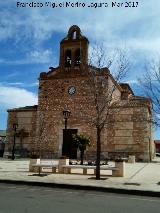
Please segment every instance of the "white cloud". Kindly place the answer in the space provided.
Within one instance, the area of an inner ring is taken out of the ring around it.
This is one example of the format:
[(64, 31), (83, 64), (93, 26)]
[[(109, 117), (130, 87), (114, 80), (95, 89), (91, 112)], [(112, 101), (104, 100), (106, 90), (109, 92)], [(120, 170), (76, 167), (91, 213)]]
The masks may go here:
[(37, 104), (37, 98), (36, 94), (35, 94), (24, 89), (12, 87), (0, 86), (0, 102), (1, 108), (3, 105), (3, 108), (9, 108), (22, 107), (26, 106), (33, 105)]
[(123, 82), (126, 83), (130, 85), (131, 84), (139, 84), (138, 80), (130, 80)]
[(159, 51), (160, 43), (160, 38), (154, 38), (156, 39), (149, 38), (151, 39), (146, 40), (148, 39), (145, 40), (141, 39), (137, 40), (139, 39), (131, 39), (126, 43), (128, 43), (128, 47), (132, 47), (131, 48), (136, 50), (147, 51), (147, 53), (150, 52), (152, 54)]
[[(13, 70), (11, 71), (10, 72), (10, 73), (6, 75), (7, 80), (8, 79), (13, 79), (11, 78), (15, 77), (19, 75), (18, 71)], [(1, 60), (0, 62), (1, 64)], [(1, 83), (0, 82), (0, 84), (1, 84)]]
[[(33, 42), (34, 46), (49, 38), (56, 32), (61, 32), (65, 33), (71, 25), (75, 24), (79, 25), (83, 33), (89, 37), (89, 39), (98, 41), (102, 40), (111, 45), (118, 45), (119, 41), (124, 41), (127, 45), (146, 50), (147, 49), (151, 50), (158, 49), (160, 29), (159, 15), (160, 1), (158, 0), (151, 1), (140, 0), (138, 8), (114, 8), (110, 7), (106, 8), (56, 8), (16, 8), (16, 0), (7, 0), (6, 3), (1, 3), (4, 9), (0, 14), (1, 22), (0, 39), (15, 38), (18, 42), (26, 39)], [(93, 1), (91, 2), (103, 2), (99, 0)], [(45, 2), (45, 0), (39, 0), (39, 2)], [(9, 4), (12, 10), (8, 10)], [(113, 1), (109, 0), (106, 2), (110, 3)], [(72, 0), (72, 2), (77, 2), (77, 0)], [(14, 14), (14, 7), (16, 11)]]
[(28, 83), (28, 87), (35, 87), (36, 85), (36, 88), (39, 84), (38, 80), (37, 82), (36, 82), (29, 84)]
[(15, 65), (26, 64), (42, 64), (49, 63), (51, 60), (52, 53), (51, 50), (47, 49), (45, 50), (34, 50), (26, 54), (26, 56), (24, 58), (16, 60), (0, 59), (0, 64), (11, 64)]
[(11, 82), (3, 81), (5, 82), (0, 82), (0, 88), (3, 87), (12, 87), (17, 88), (18, 87), (22, 88), (23, 86), (23, 88), (36, 87), (40, 84), (39, 83), (38, 81), (30, 83), (26, 82)]
[[(5, 64), (12, 64), (16, 65), (21, 64), (29, 64), (42, 63), (53, 64), (53, 51), (44, 48), (44, 41), (47, 42), (52, 37), (54, 47), (55, 36), (57, 32), (64, 33), (64, 36), (58, 40), (60, 40), (65, 36), (70, 26), (74, 24), (78, 25), (81, 29), (83, 34), (88, 37), (92, 45), (93, 41), (105, 43), (105, 46), (110, 48), (109, 51), (113, 48), (124, 46), (123, 44), (132, 51), (134, 56), (139, 60), (137, 52), (148, 56), (156, 52), (160, 53), (160, 38), (159, 40), (160, 31), (159, 12), (160, 4), (160, 0), (149, 1), (141, 0), (137, 8), (92, 8), (24, 8), (16, 8), (16, 0), (0, 1), (0, 5), (3, 9), (0, 13), (0, 18), (1, 22), (0, 27), (0, 41), (9, 39), (7, 38), (12, 38), (18, 47), (21, 46), (25, 54), (24, 58), (14, 60), (8, 60), (0, 56), (0, 63)], [(44, 0), (37, 0), (37, 2), (47, 2)], [(102, 2), (101, 0), (93, 1), (91, 2)], [(56, 56), (54, 61), (58, 60), (57, 53)], [(77, 0), (72, 0), (72, 2), (77, 2)], [(106, 1), (109, 2), (113, 2), (110, 0)]]
[(21, 82), (11, 82), (6, 84), (9, 84), (7, 85), (14, 86), (23, 86), (25, 84)]
[(51, 50), (47, 50), (49, 49), (43, 51), (39, 51), (37, 50), (30, 52), (27, 56), (27, 61), (30, 60), (34, 63), (45, 63), (49, 62), (50, 57), (52, 53)]

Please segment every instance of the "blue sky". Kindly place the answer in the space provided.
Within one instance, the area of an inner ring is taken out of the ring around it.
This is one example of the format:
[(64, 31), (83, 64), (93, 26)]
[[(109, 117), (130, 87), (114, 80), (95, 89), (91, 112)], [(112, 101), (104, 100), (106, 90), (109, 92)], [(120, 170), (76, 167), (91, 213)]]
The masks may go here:
[[(144, 65), (146, 61), (160, 54), (160, 18), (159, 14), (160, 8), (160, 0), (136, 0), (139, 6), (135, 8), (119, 7), (111, 7), (112, 1), (108, 0), (101, 1), (97, 0), (77, 1), (80, 3), (85, 3), (89, 6), (90, 2), (98, 3), (103, 2), (108, 3), (108, 7), (94, 8), (83, 7), (54, 8), (50, 7), (34, 8), (25, 7), (21, 8), (17, 8), (17, 0), (0, 1), (0, 129), (6, 129), (7, 117), (6, 109), (16, 107), (37, 104), (37, 89), (39, 72), (48, 71), (49, 66), (57, 66), (59, 59), (59, 42), (65, 37), (68, 30), (71, 25), (78, 25), (81, 29), (82, 33), (90, 40), (90, 47), (95, 43), (103, 43), (106, 51), (110, 51), (115, 48), (127, 47), (132, 64), (131, 69), (125, 81), (130, 83), (137, 96), (142, 94), (137, 83), (137, 77), (143, 76), (144, 70)], [(33, 1), (35, 2), (44, 3), (47, 1), (41, 0)], [(155, 133), (155, 138), (159, 138), (157, 129)], [(57, 1), (50, 2), (62, 3), (66, 1)], [(32, 2), (28, 0), (19, 2)], [(116, 2), (127, 2), (122, 0)], [(78, 2), (74, 0), (72, 2)]]

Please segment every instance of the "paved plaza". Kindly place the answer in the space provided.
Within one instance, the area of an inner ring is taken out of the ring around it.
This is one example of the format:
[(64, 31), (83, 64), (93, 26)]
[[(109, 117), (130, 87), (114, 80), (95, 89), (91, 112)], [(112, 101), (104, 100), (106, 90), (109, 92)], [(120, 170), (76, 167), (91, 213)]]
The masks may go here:
[(38, 176), (38, 174), (32, 173), (28, 171), (29, 165), (29, 159), (17, 160), (11, 161), (13, 160), (8, 160), (0, 159), (0, 182), (13, 181), (33, 182), (41, 183), (42, 185), (47, 183), (53, 185), (63, 184), (67, 185), (71, 187), (73, 186), (78, 188), (82, 186), (83, 187), (91, 187), (109, 189), (109, 188), (123, 190), (129, 190), (130, 192), (133, 190), (139, 191), (139, 193), (144, 192), (151, 192), (160, 193), (160, 158), (156, 158), (152, 163), (136, 163), (132, 164), (126, 163), (126, 168), (125, 177), (112, 177), (109, 170), (104, 172), (108, 172), (104, 174), (104, 175), (102, 180), (95, 180), (94, 175), (90, 174), (86, 175), (82, 175), (79, 170), (79, 174), (61, 174), (48, 172), (51, 170), (46, 170), (42, 175)]

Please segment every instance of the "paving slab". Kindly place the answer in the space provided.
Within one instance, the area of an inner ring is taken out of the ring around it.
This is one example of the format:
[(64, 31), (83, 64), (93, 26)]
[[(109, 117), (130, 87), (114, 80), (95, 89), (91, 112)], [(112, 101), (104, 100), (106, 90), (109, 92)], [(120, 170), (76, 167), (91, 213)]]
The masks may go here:
[(104, 171), (102, 180), (95, 180), (94, 176), (91, 170), (91, 174), (86, 175), (82, 175), (80, 170), (75, 170), (80, 174), (57, 174), (59, 173), (54, 174), (49, 172), (51, 170), (46, 170), (46, 172), (39, 176), (39, 175), (34, 173), (28, 172), (29, 164), (29, 159), (13, 160), (15, 161), (9, 160), (0, 159), (0, 182), (19, 182), (32, 184), (46, 185), (44, 184), (50, 185), (49, 184), (58, 186), (58, 185), (71, 187), (78, 188), (83, 187), (83, 189), (89, 187), (95, 189), (99, 189), (121, 191), (121, 192), (125, 191), (129, 193), (135, 193), (148, 195), (155, 194), (156, 196), (160, 196), (160, 158), (156, 158), (153, 163), (138, 163), (132, 164), (126, 163), (126, 172), (125, 177), (112, 177), (110, 171)]

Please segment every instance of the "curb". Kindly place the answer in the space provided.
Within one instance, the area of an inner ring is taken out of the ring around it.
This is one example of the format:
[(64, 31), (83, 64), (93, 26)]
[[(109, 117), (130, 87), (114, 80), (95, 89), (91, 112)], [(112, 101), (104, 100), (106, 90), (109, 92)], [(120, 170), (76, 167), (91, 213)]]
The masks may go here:
[(10, 180), (0, 179), (0, 183), (9, 184), (25, 185), (32, 186), (48, 187), (53, 188), (74, 189), (72, 190), (83, 190), (96, 191), (109, 193), (126, 194), (131, 195), (155, 197), (160, 197), (160, 192), (144, 190), (136, 190), (124, 189), (118, 188), (106, 187), (108, 188), (95, 186), (78, 185), (74, 184), (75, 185), (70, 184), (52, 183), (41, 182), (31, 181), (12, 180)]

